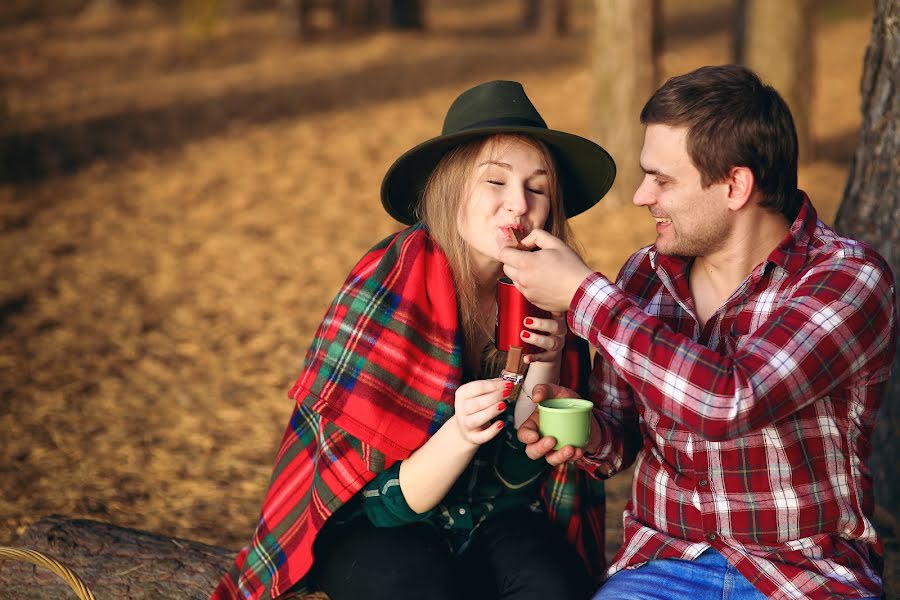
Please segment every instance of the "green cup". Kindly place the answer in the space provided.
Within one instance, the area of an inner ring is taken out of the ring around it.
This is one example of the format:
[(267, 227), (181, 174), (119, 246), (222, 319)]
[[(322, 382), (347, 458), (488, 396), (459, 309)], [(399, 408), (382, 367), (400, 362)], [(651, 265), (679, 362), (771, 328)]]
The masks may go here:
[(591, 401), (578, 398), (557, 398), (544, 401), (538, 404), (540, 434), (545, 437), (549, 436), (555, 438), (557, 442), (553, 449), (557, 450), (567, 445), (579, 448), (586, 446), (590, 438), (591, 426), (591, 413), (593, 406)]

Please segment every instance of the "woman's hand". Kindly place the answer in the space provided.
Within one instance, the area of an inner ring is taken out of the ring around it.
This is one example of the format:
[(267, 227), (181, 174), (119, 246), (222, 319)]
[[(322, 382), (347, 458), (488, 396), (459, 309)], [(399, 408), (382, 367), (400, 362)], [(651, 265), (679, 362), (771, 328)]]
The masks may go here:
[(506, 410), (507, 404), (505, 400), (509, 395), (512, 384), (499, 379), (472, 381), (461, 386), (456, 390), (455, 399), (455, 418), (459, 432), (463, 439), (474, 445), (481, 445), (493, 439), (503, 429), (503, 421), (492, 421)]
[(542, 362), (553, 362), (558, 360), (565, 345), (565, 338), (568, 330), (565, 318), (565, 312), (552, 312), (550, 318), (526, 318), (524, 322), (525, 329), (519, 334), (522, 341), (541, 348), (543, 352), (525, 355), (525, 363)]

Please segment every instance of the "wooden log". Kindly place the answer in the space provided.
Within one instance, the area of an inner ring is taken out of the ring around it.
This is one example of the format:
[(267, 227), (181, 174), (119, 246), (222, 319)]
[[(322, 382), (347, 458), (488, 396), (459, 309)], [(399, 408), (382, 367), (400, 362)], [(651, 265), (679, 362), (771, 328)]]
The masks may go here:
[[(230, 565), (237, 552), (193, 541), (167, 537), (90, 520), (70, 520), (57, 515), (41, 519), (27, 530), (14, 546), (37, 551), (55, 560), (77, 574), (99, 600), (178, 599), (208, 599), (217, 582)], [(50, 571), (20, 561), (0, 560), (0, 598), (45, 600), (49, 598), (76, 598), (69, 585)]]

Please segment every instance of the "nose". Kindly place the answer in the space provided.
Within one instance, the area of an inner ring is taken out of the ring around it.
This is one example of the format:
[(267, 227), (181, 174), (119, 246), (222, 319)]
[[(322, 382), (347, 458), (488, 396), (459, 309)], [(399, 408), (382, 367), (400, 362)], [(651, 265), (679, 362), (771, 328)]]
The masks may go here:
[(651, 205), (655, 202), (655, 198), (653, 194), (650, 180), (652, 176), (645, 174), (633, 196), (633, 204), (638, 207)]
[(505, 210), (516, 216), (524, 215), (528, 210), (528, 204), (527, 189), (523, 186), (507, 185), (503, 203)]

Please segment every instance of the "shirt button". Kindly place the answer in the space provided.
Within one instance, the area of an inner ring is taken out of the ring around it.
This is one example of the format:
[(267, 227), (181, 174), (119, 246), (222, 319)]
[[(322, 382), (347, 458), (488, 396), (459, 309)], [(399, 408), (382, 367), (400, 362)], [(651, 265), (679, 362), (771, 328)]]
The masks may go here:
[(707, 536), (706, 536), (709, 541), (714, 541), (717, 539), (717, 535), (714, 533), (708, 533)]
[(699, 485), (702, 487), (707, 487), (708, 483), (708, 480), (706, 479), (702, 479), (699, 481)]
[(465, 515), (466, 513), (466, 509), (464, 508), (459, 508), (458, 513), (461, 515)]

